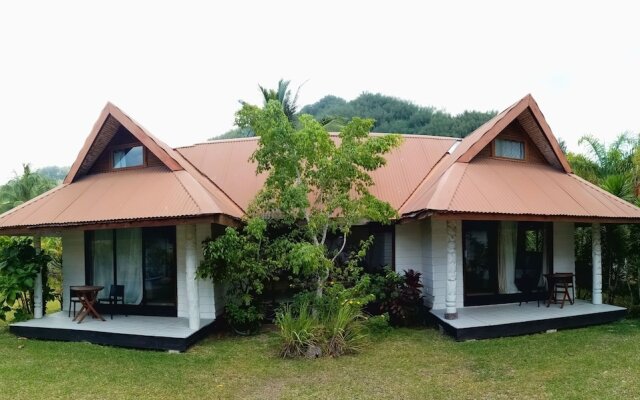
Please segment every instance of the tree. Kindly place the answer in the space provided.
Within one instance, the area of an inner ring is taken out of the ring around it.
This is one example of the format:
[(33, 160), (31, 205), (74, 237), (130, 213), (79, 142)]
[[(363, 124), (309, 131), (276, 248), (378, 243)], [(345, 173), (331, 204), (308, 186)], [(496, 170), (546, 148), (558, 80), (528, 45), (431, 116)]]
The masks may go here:
[(297, 89), (295, 94), (293, 96), (289, 87), (291, 81), (280, 79), (276, 89), (268, 89), (259, 85), (259, 87), (264, 99), (264, 104), (265, 108), (270, 101), (274, 100), (280, 103), (285, 115), (290, 122), (294, 122), (295, 120), (298, 109), (297, 102), (299, 93), (301, 86)]
[[(612, 194), (627, 201), (634, 202), (636, 197), (635, 189), (638, 181), (637, 165), (634, 161), (638, 152), (638, 140), (623, 132), (609, 145), (592, 135), (586, 135), (579, 139), (579, 145), (587, 145), (587, 155), (568, 153), (568, 159), (574, 172)], [(632, 229), (627, 225), (608, 224), (601, 227), (603, 238), (603, 273), (607, 291), (607, 302), (613, 303), (617, 292), (623, 289), (624, 283), (631, 290), (630, 282), (634, 278), (637, 282), (638, 268), (633, 260), (632, 249), (638, 238), (633, 235), (636, 229)], [(591, 256), (580, 252), (591, 252), (590, 246), (582, 246), (585, 240), (580, 232), (580, 246), (576, 247), (577, 252), (576, 256), (577, 260), (588, 260)], [(590, 264), (585, 262), (578, 265), (578, 272), (587, 275), (590, 270)]]
[(376, 121), (372, 129), (377, 132), (394, 132), (406, 134), (424, 134), (445, 136), (462, 137), (466, 136), (495, 115), (496, 112), (465, 111), (455, 116), (432, 107), (425, 107), (414, 104), (408, 101), (376, 93), (363, 93), (355, 99), (348, 102), (341, 98), (331, 95), (325, 97), (313, 104), (307, 105), (300, 112), (310, 114), (320, 121), (339, 119), (348, 120), (354, 117), (371, 118)]
[(57, 184), (53, 180), (46, 178), (39, 174), (32, 172), (29, 164), (23, 164), (23, 174), (12, 179), (6, 184), (0, 188), (0, 212), (4, 212), (21, 204), (53, 188)]
[[(300, 231), (300, 239), (291, 246), (287, 255), (288, 264), (294, 273), (314, 277), (316, 296), (322, 296), (324, 286), (338, 257), (343, 251), (352, 226), (362, 221), (386, 223), (397, 214), (389, 204), (374, 197), (369, 190), (373, 182), (369, 173), (386, 164), (384, 155), (400, 144), (401, 137), (397, 135), (369, 136), (374, 120), (354, 118), (340, 132), (338, 140), (334, 140), (319, 122), (309, 115), (301, 115), (297, 129), (288, 118), (279, 102), (270, 100), (263, 109), (246, 104), (237, 114), (237, 124), (241, 127), (250, 127), (260, 138), (258, 148), (252, 156), (257, 165), (257, 173), (267, 173), (265, 184), (254, 200), (249, 211), (250, 217), (264, 217)], [(327, 246), (330, 233), (341, 236), (341, 243), (336, 250)]]

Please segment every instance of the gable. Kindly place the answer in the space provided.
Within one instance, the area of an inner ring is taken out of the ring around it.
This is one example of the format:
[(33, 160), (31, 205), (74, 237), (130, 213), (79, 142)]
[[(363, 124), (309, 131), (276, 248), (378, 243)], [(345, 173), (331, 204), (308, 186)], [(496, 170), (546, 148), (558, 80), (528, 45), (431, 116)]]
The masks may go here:
[(111, 103), (108, 103), (101, 113), (84, 145), (65, 179), (64, 184), (73, 183), (77, 178), (91, 173), (104, 172), (111, 167), (111, 152), (113, 148), (122, 142), (131, 141), (135, 143), (139, 143), (144, 147), (145, 159), (150, 160), (153, 165), (162, 165), (172, 171), (179, 171), (184, 169), (176, 158), (175, 151), (157, 139)]
[(87, 175), (110, 172), (122, 171), (124, 169), (113, 169), (113, 157), (114, 151), (125, 148), (143, 146), (143, 157), (144, 163), (143, 167), (166, 167), (162, 161), (139, 140), (121, 125), (117, 130), (111, 141), (107, 143), (102, 152), (95, 160), (87, 172)]
[(443, 171), (454, 162), (468, 163), (472, 160), (503, 131), (516, 120), (533, 142), (548, 163), (558, 169), (570, 174), (571, 169), (565, 155), (561, 151), (558, 143), (537, 104), (531, 95), (528, 95), (489, 121), (465, 138), (448, 164), (443, 167)]
[[(544, 156), (538, 146), (527, 132), (522, 126), (520, 122), (516, 119), (501, 132), (475, 156), (472, 162), (479, 159), (492, 158), (510, 161), (515, 161), (540, 164), (550, 164), (557, 168), (561, 166), (552, 164), (554, 157), (550, 158), (551, 162)], [(524, 160), (513, 160), (506, 158), (500, 157), (496, 150), (496, 140), (504, 140), (517, 142), (523, 144), (524, 152)]]

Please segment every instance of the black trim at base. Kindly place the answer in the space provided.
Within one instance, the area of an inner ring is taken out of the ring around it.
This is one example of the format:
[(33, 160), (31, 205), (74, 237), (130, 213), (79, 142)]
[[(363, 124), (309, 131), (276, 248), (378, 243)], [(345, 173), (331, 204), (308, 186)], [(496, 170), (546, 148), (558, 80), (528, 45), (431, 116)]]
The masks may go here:
[(452, 337), (458, 341), (477, 339), (486, 339), (530, 334), (544, 332), (548, 330), (570, 329), (609, 323), (617, 321), (625, 317), (627, 312), (626, 309), (556, 318), (536, 320), (506, 324), (464, 328), (455, 328), (446, 321), (441, 319), (430, 313), (434, 321), (441, 328), (443, 332)]
[(19, 326), (9, 325), (9, 332), (15, 335), (32, 339), (53, 340), (58, 341), (81, 342), (89, 342), (94, 344), (105, 345), (129, 348), (155, 350), (170, 350), (184, 352), (191, 346), (204, 338), (212, 332), (216, 330), (218, 324), (214, 321), (185, 338), (138, 335), (105, 332), (50, 328)]

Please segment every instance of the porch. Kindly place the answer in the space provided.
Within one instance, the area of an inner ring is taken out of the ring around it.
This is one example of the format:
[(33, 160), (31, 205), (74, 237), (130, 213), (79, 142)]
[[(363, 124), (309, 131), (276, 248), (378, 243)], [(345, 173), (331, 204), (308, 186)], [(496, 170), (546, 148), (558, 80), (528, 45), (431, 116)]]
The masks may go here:
[(457, 308), (457, 319), (445, 319), (446, 309), (431, 310), (430, 314), (443, 332), (460, 341), (474, 339), (484, 339), (537, 333), (552, 330), (575, 328), (612, 322), (623, 318), (626, 313), (626, 308), (603, 304), (593, 304), (589, 302), (576, 299), (573, 305), (567, 303), (563, 308), (556, 304), (552, 304), (547, 308), (542, 301), (539, 308), (536, 301), (524, 303), (520, 306), (516, 303)]
[(214, 328), (213, 319), (201, 319), (201, 328), (193, 330), (189, 328), (189, 318), (144, 316), (132, 315), (128, 316), (120, 315), (114, 315), (112, 321), (109, 315), (104, 316), (107, 321), (102, 321), (88, 317), (80, 324), (73, 321), (66, 311), (61, 311), (37, 319), (11, 324), (9, 328), (10, 332), (16, 335), (32, 339), (56, 340), (81, 342), (85, 341), (96, 344), (143, 349), (184, 351), (190, 346), (207, 335)]

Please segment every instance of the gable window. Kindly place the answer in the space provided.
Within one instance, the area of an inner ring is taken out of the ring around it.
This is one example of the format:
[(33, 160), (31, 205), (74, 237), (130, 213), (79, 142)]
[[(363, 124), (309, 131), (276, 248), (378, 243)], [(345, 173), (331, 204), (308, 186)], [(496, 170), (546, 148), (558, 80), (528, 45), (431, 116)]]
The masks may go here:
[(118, 149), (113, 151), (113, 168), (116, 169), (136, 167), (142, 166), (144, 163), (144, 153), (143, 146), (134, 146)]
[(503, 139), (495, 139), (495, 156), (505, 158), (520, 160), (524, 160), (525, 156), (524, 142), (520, 141)]

